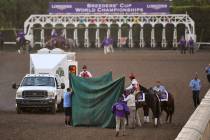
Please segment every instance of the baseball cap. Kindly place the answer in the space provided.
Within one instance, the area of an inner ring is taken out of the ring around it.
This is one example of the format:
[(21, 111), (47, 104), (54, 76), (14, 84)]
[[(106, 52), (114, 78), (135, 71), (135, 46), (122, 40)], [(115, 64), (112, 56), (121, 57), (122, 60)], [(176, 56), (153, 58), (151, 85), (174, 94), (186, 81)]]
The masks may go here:
[(135, 80), (132, 80), (132, 85), (135, 85), (139, 83)]

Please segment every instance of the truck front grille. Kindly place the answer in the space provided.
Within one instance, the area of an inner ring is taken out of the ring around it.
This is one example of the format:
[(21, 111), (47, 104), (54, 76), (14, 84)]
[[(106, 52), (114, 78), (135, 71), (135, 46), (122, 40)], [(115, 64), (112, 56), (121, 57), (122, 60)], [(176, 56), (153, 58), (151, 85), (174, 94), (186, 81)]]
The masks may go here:
[(23, 91), (22, 96), (24, 98), (44, 98), (48, 96), (47, 91)]

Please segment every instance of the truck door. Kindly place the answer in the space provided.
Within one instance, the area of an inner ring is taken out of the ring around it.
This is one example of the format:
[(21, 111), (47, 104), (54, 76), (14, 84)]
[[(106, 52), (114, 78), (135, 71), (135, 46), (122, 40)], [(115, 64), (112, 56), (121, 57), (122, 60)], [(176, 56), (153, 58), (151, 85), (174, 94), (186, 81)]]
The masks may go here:
[(60, 103), (63, 97), (63, 89), (61, 89), (60, 84), (61, 86), (60, 80), (59, 82), (58, 78), (55, 78), (56, 85), (57, 97), (57, 103)]

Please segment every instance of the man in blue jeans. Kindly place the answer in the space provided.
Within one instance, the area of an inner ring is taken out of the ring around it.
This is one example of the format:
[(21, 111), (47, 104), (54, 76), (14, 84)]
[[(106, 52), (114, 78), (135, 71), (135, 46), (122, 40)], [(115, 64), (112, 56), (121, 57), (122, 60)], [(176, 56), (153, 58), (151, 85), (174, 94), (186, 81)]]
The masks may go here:
[(72, 95), (70, 88), (67, 88), (67, 91), (65, 92), (64, 93), (63, 99), (64, 97), (63, 104), (65, 116), (65, 126), (70, 126), (71, 125), (71, 121), (72, 107), (71, 97)]
[(200, 99), (199, 97), (201, 86), (201, 82), (199, 78), (198, 80), (198, 75), (196, 72), (194, 79), (191, 80), (189, 84), (189, 87), (192, 89), (193, 99), (195, 109), (200, 103)]

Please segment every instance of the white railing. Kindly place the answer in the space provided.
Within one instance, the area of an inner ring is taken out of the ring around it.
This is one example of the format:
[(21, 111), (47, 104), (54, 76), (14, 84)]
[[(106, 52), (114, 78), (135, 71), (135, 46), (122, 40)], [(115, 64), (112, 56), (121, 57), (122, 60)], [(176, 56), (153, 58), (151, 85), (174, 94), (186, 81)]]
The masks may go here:
[(205, 97), (202, 100), (200, 104), (191, 116), (187, 123), (185, 125), (180, 132), (175, 140), (210, 140), (210, 90), (206, 93)]
[(198, 50), (200, 48), (200, 44), (201, 45), (209, 46), (210, 48), (210, 42), (196, 42)]
[(11, 42), (13, 41), (9, 42), (4, 42), (5, 45), (16, 45), (16, 42)]

